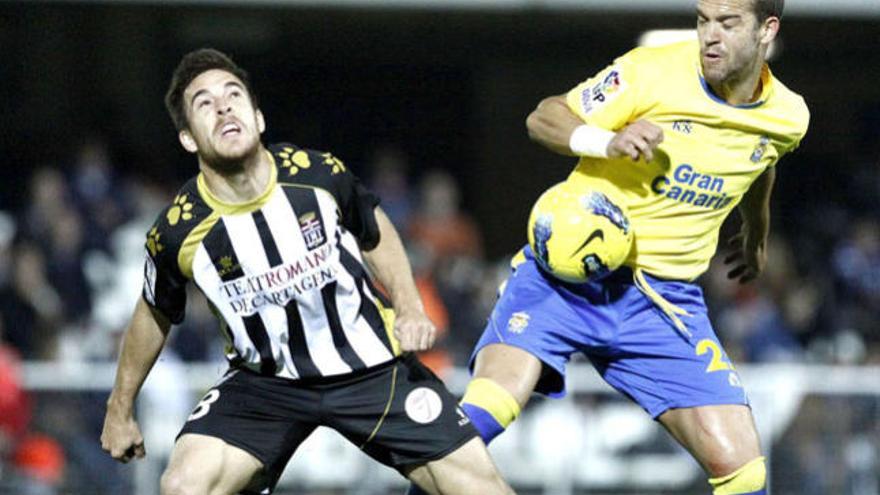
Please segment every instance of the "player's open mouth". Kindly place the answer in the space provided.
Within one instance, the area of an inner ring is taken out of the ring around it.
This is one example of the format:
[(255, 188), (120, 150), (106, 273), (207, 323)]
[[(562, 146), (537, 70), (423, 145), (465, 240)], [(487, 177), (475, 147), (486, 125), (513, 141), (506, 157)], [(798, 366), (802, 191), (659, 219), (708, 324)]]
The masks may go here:
[(236, 123), (232, 122), (228, 122), (221, 127), (220, 133), (222, 137), (227, 137), (237, 135), (241, 133), (241, 127)]

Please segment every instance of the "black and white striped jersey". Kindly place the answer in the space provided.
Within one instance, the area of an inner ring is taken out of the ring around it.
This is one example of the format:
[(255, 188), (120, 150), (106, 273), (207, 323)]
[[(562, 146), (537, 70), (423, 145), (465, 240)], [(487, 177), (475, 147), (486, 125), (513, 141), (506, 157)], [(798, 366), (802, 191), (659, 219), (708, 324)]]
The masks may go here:
[(228, 341), (227, 356), (233, 366), (245, 366), (266, 375), (300, 379), (342, 375), (388, 362), (401, 352), (392, 332), (394, 316), (386, 300), (375, 289), (364, 266), (360, 249), (371, 250), (380, 240), (374, 210), (379, 200), (332, 154), (302, 149), (288, 143), (268, 147), (274, 163), (268, 188), (259, 198), (244, 204), (227, 204), (216, 198), (206, 186), (201, 174), (187, 182), (147, 233), (143, 298), (175, 324), (183, 320), (187, 282), (192, 280), (208, 300)]

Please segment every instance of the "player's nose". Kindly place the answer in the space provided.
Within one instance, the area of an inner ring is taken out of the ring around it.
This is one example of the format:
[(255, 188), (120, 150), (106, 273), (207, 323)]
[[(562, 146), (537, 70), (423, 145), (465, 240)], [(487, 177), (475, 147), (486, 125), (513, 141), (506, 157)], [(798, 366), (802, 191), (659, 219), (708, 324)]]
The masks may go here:
[(224, 99), (219, 99), (215, 102), (218, 115), (224, 115), (230, 113), (232, 109), (231, 103)]
[(715, 44), (720, 41), (720, 28), (718, 24), (710, 22), (705, 29), (704, 42), (709, 45)]

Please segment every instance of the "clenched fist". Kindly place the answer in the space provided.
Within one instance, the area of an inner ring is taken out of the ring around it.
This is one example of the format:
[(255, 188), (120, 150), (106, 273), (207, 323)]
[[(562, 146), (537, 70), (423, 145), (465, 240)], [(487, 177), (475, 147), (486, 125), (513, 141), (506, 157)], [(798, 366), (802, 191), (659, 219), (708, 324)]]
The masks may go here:
[(611, 158), (629, 157), (634, 161), (638, 161), (639, 157), (644, 157), (646, 162), (652, 161), (654, 156), (653, 152), (664, 139), (663, 130), (658, 126), (645, 120), (638, 120), (617, 132), (615, 137), (611, 141), (608, 146), (608, 156)]

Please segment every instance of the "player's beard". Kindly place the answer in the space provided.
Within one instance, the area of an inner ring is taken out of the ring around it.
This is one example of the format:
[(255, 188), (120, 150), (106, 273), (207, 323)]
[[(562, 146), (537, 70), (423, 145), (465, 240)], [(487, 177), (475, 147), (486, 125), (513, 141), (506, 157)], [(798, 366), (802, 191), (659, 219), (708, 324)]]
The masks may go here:
[(244, 171), (246, 165), (258, 152), (260, 147), (259, 139), (254, 138), (250, 144), (238, 151), (231, 153), (222, 153), (218, 151), (216, 147), (208, 148), (208, 151), (202, 153), (201, 157), (203, 162), (210, 168), (223, 175), (236, 174)]
[[(740, 81), (744, 80), (751, 74), (763, 65), (763, 60), (760, 56), (760, 51), (758, 48), (758, 34), (755, 30), (755, 37), (752, 44), (738, 50), (734, 49), (728, 49), (725, 54), (725, 59), (724, 64), (720, 67), (707, 68), (704, 64), (702, 67), (704, 77), (709, 84), (714, 87), (718, 87), (728, 85), (735, 85)], [(701, 64), (702, 62), (702, 52), (701, 54)]]

